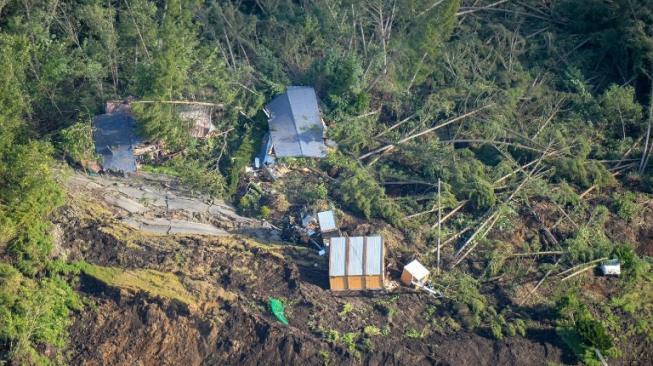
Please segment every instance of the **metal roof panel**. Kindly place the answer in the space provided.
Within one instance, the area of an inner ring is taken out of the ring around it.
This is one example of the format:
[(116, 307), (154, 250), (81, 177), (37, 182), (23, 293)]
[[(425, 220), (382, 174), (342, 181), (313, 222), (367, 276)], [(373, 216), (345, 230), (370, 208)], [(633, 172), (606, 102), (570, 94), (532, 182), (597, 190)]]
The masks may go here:
[(321, 232), (328, 232), (337, 230), (335, 219), (335, 215), (333, 211), (329, 210), (330, 211), (318, 212), (318, 219), (320, 227)]
[(365, 271), (366, 275), (383, 275), (383, 242), (382, 237), (378, 236), (372, 236), (366, 238), (367, 242), (366, 249), (366, 258)]
[(364, 238), (362, 237), (350, 237), (349, 240), (349, 248), (348, 269), (347, 273), (354, 276), (363, 275), (363, 258), (364, 254), (363, 250)]
[(345, 254), (346, 243), (345, 245), (346, 238), (342, 237), (331, 238), (329, 249), (329, 276), (333, 277), (336, 276), (345, 276), (345, 270), (346, 252)]
[(288, 86), (286, 93), (277, 96), (265, 107), (270, 117), (268, 121), (276, 156), (281, 157), (303, 156), (310, 157), (326, 157), (326, 147), (323, 140), (324, 130), (314, 89), (310, 87), (298, 86)]

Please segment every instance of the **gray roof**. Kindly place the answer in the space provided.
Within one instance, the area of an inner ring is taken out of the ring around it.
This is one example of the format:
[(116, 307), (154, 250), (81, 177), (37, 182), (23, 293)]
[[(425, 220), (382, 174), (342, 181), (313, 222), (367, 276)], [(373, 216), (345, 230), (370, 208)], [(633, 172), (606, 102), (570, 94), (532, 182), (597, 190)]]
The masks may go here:
[(286, 93), (277, 96), (265, 107), (269, 117), (268, 122), (276, 156), (281, 157), (296, 157), (300, 156), (311, 157), (326, 157), (326, 147), (323, 140), (324, 134), (324, 127), (321, 121), (315, 90), (311, 87), (295, 86), (288, 86)]
[(329, 277), (343, 276), (378, 275), (383, 275), (383, 265), (384, 257), (383, 240), (381, 236), (359, 237), (335, 237), (331, 239), (329, 248), (330, 252), (329, 259)]
[(96, 153), (102, 156), (102, 166), (103, 170), (119, 172), (136, 172), (136, 162), (133, 153), (133, 146), (138, 143), (139, 139), (136, 134), (136, 123), (129, 113), (117, 112), (95, 116), (93, 126), (93, 135)]

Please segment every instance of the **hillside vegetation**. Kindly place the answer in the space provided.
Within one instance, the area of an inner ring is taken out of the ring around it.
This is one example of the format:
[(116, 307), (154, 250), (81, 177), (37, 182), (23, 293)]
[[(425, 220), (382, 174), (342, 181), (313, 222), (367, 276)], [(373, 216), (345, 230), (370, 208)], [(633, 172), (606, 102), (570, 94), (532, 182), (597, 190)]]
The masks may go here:
[[(437, 180), (442, 181), (442, 275), (434, 279), (444, 290), (449, 312), (425, 314), (452, 329), (466, 328), (499, 339), (523, 334), (545, 311), (552, 314), (559, 338), (586, 364), (600, 363), (599, 355), (645, 364), (653, 341), (652, 271), (653, 239), (653, 0), (480, 1), (476, 0), (160, 1), (136, 0), (0, 0), (0, 337), (0, 360), (15, 364), (64, 364), (71, 315), (84, 307), (79, 294), (74, 289), (81, 270), (107, 283), (137, 280), (146, 291), (171, 293), (182, 302), (193, 302), (174, 275), (70, 263), (53, 255), (51, 214), (65, 204), (63, 162), (77, 168), (94, 158), (90, 125), (107, 100), (131, 97), (153, 101), (189, 100), (224, 104), (224, 111), (215, 125), (222, 133), (205, 140), (193, 139), (181, 126), (173, 108), (163, 104), (134, 108), (143, 134), (166, 147), (166, 156), (145, 169), (179, 177), (192, 190), (234, 202), (245, 213), (265, 218), (289, 206), (332, 207), (345, 214), (388, 227), (401, 238), (390, 253), (399, 264), (416, 256), (434, 270), (438, 212)], [(311, 179), (290, 181), (284, 205), (265, 193), (244, 193), (246, 166), (251, 165), (267, 125), (261, 107), (289, 85), (310, 85), (316, 89), (329, 136), (339, 147), (324, 160), (286, 159), (286, 165), (310, 172)], [(595, 278), (591, 270), (603, 259), (619, 258), (623, 270), (621, 278)]]

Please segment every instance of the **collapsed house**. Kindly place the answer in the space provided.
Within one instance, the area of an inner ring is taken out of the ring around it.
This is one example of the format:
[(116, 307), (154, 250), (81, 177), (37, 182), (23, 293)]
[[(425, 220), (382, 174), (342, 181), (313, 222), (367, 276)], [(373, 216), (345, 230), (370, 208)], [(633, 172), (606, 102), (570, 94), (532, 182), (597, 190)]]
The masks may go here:
[(215, 108), (220, 106), (211, 103), (191, 102), (140, 102), (131, 97), (124, 100), (118, 100), (107, 101), (105, 107), (105, 114), (95, 116), (93, 122), (93, 136), (96, 152), (101, 158), (100, 164), (101, 170), (119, 173), (134, 173), (137, 169), (137, 160), (140, 155), (157, 150), (157, 146), (148, 143), (138, 134), (137, 121), (133, 118), (132, 103), (166, 103), (175, 105), (175, 110), (181, 123), (187, 123), (185, 127), (193, 138), (206, 138), (216, 131), (212, 118)]
[(326, 156), (327, 148), (324, 141), (326, 128), (322, 120), (315, 91), (312, 87), (298, 86), (289, 86), (284, 94), (276, 96), (263, 110), (268, 118), (269, 131), (264, 137), (261, 153), (258, 158), (259, 164), (268, 165), (274, 164), (276, 157), (305, 157), (322, 158)]
[(205, 138), (210, 136), (216, 131), (216, 127), (214, 126), (212, 118), (214, 109), (211, 105), (199, 104), (186, 104), (177, 106), (177, 112), (180, 120), (188, 123), (188, 129), (191, 136), (197, 138)]
[(334, 237), (330, 239), (329, 256), (329, 279), (330, 289), (334, 291), (351, 290), (380, 289), (384, 289), (384, 249), (383, 238), (380, 236), (359, 236), (357, 237)]
[(93, 136), (96, 154), (100, 157), (100, 163), (102, 170), (125, 174), (135, 172), (137, 168), (136, 159), (134, 153), (135, 146), (143, 140), (138, 136), (136, 122), (132, 116), (131, 109), (128, 104), (113, 104), (107, 103), (106, 113), (101, 115), (95, 116), (93, 120)]

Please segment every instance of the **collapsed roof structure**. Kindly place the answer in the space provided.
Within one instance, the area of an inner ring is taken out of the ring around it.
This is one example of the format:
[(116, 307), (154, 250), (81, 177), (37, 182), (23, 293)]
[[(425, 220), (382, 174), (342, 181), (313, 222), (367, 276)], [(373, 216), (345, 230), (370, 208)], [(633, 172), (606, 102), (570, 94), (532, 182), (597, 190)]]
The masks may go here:
[(128, 105), (112, 106), (110, 109), (108, 104), (107, 113), (93, 117), (93, 137), (95, 145), (95, 151), (101, 158), (101, 165), (103, 170), (121, 173), (132, 173), (136, 171), (136, 160), (134, 154), (134, 146), (138, 144), (141, 140), (137, 134), (137, 129), (136, 122), (132, 116), (131, 111)]
[(260, 159), (263, 164), (271, 164), (275, 161), (272, 155), (278, 157), (308, 157), (321, 158), (326, 156), (327, 150), (324, 140), (325, 126), (322, 121), (315, 90), (311, 87), (301, 86), (288, 86), (286, 93), (277, 96), (263, 109), (268, 118), (269, 132), (266, 136), (263, 143), (263, 149)]

